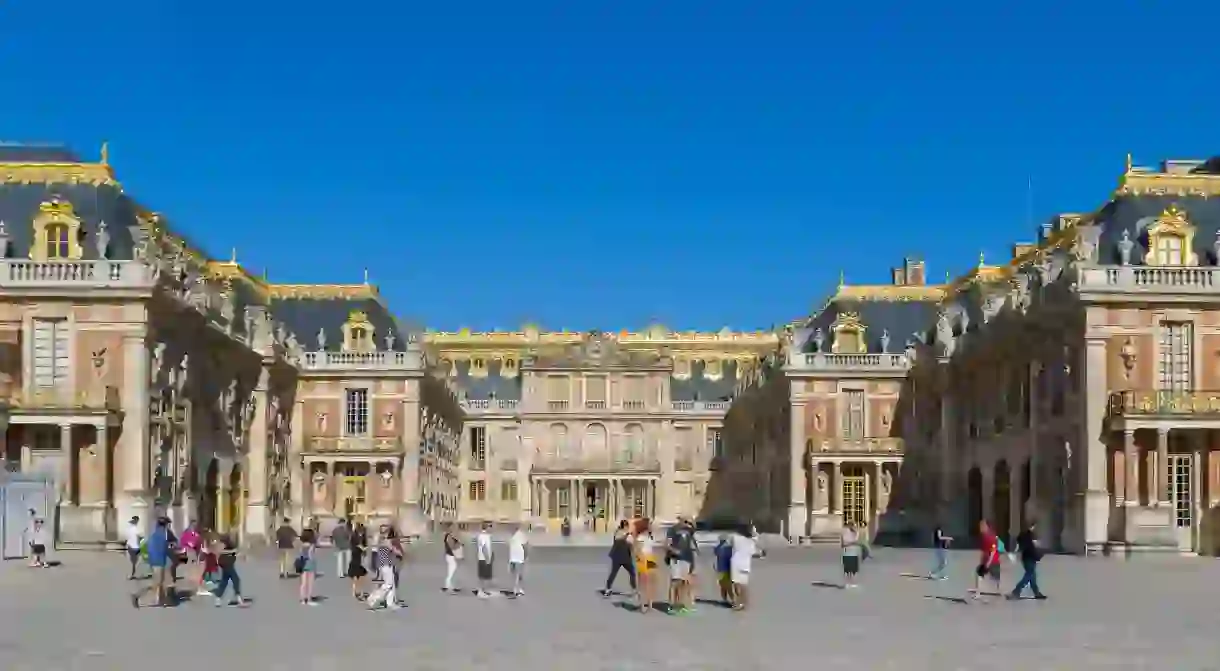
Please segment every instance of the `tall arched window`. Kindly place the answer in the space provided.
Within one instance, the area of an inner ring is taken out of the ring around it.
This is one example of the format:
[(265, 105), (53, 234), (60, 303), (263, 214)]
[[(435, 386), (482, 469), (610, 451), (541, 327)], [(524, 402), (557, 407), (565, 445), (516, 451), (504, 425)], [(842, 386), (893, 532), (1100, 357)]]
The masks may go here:
[(552, 455), (561, 458), (566, 456), (570, 450), (567, 445), (567, 429), (566, 425), (559, 423), (551, 424), (550, 431), (550, 451)]
[(584, 457), (588, 459), (601, 459), (607, 457), (607, 450), (608, 434), (605, 426), (599, 423), (595, 423), (587, 425), (582, 452)]
[(644, 431), (642, 425), (634, 423), (626, 426), (624, 438), (625, 438), (622, 459), (626, 462), (630, 463), (638, 461), (643, 457), (645, 449), (644, 440), (645, 442)]

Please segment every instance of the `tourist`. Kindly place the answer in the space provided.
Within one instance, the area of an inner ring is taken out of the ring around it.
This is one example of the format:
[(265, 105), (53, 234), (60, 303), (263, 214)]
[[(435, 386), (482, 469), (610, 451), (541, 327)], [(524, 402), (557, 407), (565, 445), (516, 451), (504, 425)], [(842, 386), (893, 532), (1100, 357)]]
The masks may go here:
[(294, 567), (299, 576), (299, 598), (302, 605), (314, 606), (318, 605), (314, 598), (314, 591), (317, 568), (315, 534), (303, 534), (301, 540), (301, 546), (299, 554), (296, 559)]
[(865, 547), (860, 537), (860, 533), (854, 521), (849, 521), (843, 529), (841, 535), (841, 558), (844, 577), (844, 588), (856, 588), (858, 585), (856, 581), (861, 564), (861, 560)]
[(293, 564), (295, 555), (294, 551), (298, 537), (297, 533), (290, 523), (289, 518), (284, 518), (280, 526), (275, 533), (276, 542), (279, 553), (280, 562), (279, 575), (280, 579), (286, 579), (290, 577), (289, 571)]
[(381, 530), (379, 543), (374, 552), (374, 563), (380, 575), (381, 585), (367, 597), (367, 605), (370, 610), (385, 608), (392, 610), (400, 609), (397, 599), (396, 578), (394, 569), (397, 558), (401, 557), (400, 550), (394, 549), (394, 539), (383, 525)]
[(193, 564), (200, 562), (203, 539), (197, 527), (197, 523), (192, 520), (179, 539), (179, 543), (181, 547), (186, 554), (185, 560), (189, 563)]
[(346, 572), (346, 576), (351, 580), (351, 591), (353, 598), (359, 601), (365, 600), (369, 594), (363, 589), (368, 571), (364, 564), (364, 557), (368, 550), (367, 543), (367, 537), (363, 525), (358, 525), (350, 538), (350, 557)]
[(347, 578), (347, 570), (351, 561), (351, 543), (353, 531), (349, 520), (340, 519), (331, 536), (331, 540), (336, 556), (336, 575), (340, 578)]
[(935, 526), (932, 538), (935, 560), (935, 564), (934, 568), (929, 575), (929, 579), (936, 580), (947, 580), (946, 569), (947, 571), (948, 554), (947, 550), (953, 538), (944, 534), (942, 525), (938, 522)]
[(996, 594), (1000, 594), (1001, 572), (1001, 541), (993, 531), (987, 521), (983, 520), (979, 522), (981, 556), (979, 565), (976, 569), (975, 586), (972, 597), (976, 600), (980, 599), (983, 594), (983, 584), (985, 578), (994, 585)]
[(140, 518), (137, 516), (133, 516), (126, 527), (124, 532), (126, 552), (130, 563), (130, 575), (128, 580), (137, 580), (137, 568), (141, 555), (141, 549), (143, 545), (144, 537), (140, 528)]
[(242, 594), (240, 577), (237, 571), (236, 564), (238, 552), (236, 545), (231, 536), (225, 535), (214, 541), (213, 552), (216, 557), (219, 579), (213, 595), (215, 596), (215, 606), (219, 607), (224, 605), (224, 596), (229, 586), (233, 589), (234, 599), (229, 602), (229, 606), (243, 606), (247, 603)]
[(725, 607), (733, 607), (735, 603), (733, 596), (733, 586), (731, 572), (733, 553), (733, 548), (728, 534), (722, 534), (717, 545), (713, 551), (714, 560), (721, 600)]
[(679, 516), (676, 524), (670, 529), (668, 550), (670, 558), (671, 600), (670, 613), (676, 615), (694, 612), (692, 575), (696, 556), (696, 546), (693, 527), (685, 516)]
[(519, 524), (509, 540), (509, 572), (513, 579), (512, 596), (519, 597), (524, 595), (523, 586), (525, 567), (528, 551), (528, 538), (523, 525)]
[(153, 591), (156, 595), (156, 605), (161, 607), (168, 605), (167, 590), (172, 590), (173, 585), (168, 582), (168, 566), (170, 550), (168, 535), (169, 519), (162, 517), (157, 520), (155, 528), (144, 543), (146, 560), (151, 569), (151, 579), (149, 584), (131, 595), (131, 603), (134, 608), (139, 608), (141, 598), (146, 594)]
[(31, 567), (44, 568), (50, 567), (46, 559), (47, 546), (51, 544), (51, 538), (49, 532), (41, 518), (34, 518), (33, 525), (30, 535)]
[(605, 587), (602, 593), (605, 598), (611, 596), (613, 584), (620, 569), (626, 571), (633, 594), (638, 588), (633, 562), (632, 537), (629, 529), (627, 520), (621, 520), (614, 534), (609, 554), (611, 565)]
[(754, 533), (754, 528), (752, 524), (742, 526), (737, 533), (732, 536), (731, 543), (731, 557), (730, 570), (732, 586), (731, 594), (733, 598), (733, 610), (742, 611), (746, 609), (749, 603), (748, 592), (749, 579), (752, 566), (752, 561), (757, 551), (757, 545)]
[(455, 533), (453, 523), (447, 523), (443, 539), (444, 555), (446, 566), (446, 576), (442, 591), (451, 594), (457, 593), (454, 581), (459, 561), (463, 560), (464, 554), (462, 543)]
[(402, 569), (406, 559), (406, 552), (401, 535), (397, 531), (394, 527), (390, 527), (390, 539), (391, 547), (395, 553), (392, 563), (394, 582), (396, 594), (401, 591), (401, 581)]
[(213, 593), (216, 585), (220, 582), (221, 573), (218, 556), (217, 537), (208, 531), (201, 534), (202, 538), (199, 557), (200, 569), (197, 585), (197, 595), (208, 595)]
[(1035, 599), (1043, 600), (1047, 598), (1040, 590), (1037, 579), (1037, 566), (1041, 559), (1043, 554), (1035, 535), (1035, 521), (1030, 521), (1024, 530), (1019, 533), (1016, 540), (1017, 547), (1023, 570), (1023, 575), (1007, 598), (1014, 600), (1020, 599), (1024, 589), (1027, 585), (1033, 593)]
[(490, 529), (490, 523), (484, 522), (479, 533), (476, 537), (477, 575), (479, 583), (478, 597), (484, 599), (492, 597), (493, 564), (494, 554)]
[(657, 563), (655, 555), (655, 541), (652, 536), (650, 519), (644, 518), (637, 521), (635, 528), (635, 540), (633, 547), (635, 554), (635, 564), (637, 579), (637, 604), (641, 612), (647, 612), (651, 609), (655, 591), (653, 585)]

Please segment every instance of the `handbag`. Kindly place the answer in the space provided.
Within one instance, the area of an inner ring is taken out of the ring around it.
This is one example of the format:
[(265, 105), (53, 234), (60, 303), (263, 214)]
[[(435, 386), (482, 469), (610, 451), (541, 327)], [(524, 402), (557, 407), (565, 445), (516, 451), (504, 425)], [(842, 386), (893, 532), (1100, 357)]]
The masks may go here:
[(307, 560), (303, 554), (295, 558), (294, 565), (295, 572), (299, 574), (304, 572), (306, 566)]

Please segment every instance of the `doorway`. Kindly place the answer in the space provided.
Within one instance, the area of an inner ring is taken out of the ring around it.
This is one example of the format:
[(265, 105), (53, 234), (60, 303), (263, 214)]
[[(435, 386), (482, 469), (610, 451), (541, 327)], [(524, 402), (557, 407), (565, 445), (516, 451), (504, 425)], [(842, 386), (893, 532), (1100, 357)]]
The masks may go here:
[(584, 508), (582, 512), (586, 517), (591, 531), (604, 532), (608, 531), (610, 523), (608, 505), (607, 487), (604, 483), (594, 482), (586, 482), (584, 488)]
[(869, 495), (867, 478), (861, 466), (845, 465), (842, 470), (843, 475), (840, 487), (843, 509), (843, 525), (855, 524), (857, 528), (862, 528), (868, 522), (870, 514), (869, 505)]
[(1196, 525), (1195, 494), (1197, 487), (1195, 480), (1194, 454), (1173, 454), (1168, 457), (1169, 494), (1173, 507), (1174, 530), (1179, 550), (1185, 552), (1194, 551)]

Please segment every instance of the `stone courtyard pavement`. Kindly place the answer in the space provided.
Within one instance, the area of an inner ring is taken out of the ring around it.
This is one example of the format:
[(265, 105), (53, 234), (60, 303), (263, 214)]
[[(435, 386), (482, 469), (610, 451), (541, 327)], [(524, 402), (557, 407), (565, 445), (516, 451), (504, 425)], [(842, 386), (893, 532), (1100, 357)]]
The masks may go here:
[[(753, 611), (740, 615), (708, 604), (686, 617), (633, 613), (594, 593), (605, 576), (605, 552), (599, 549), (537, 549), (525, 598), (484, 600), (438, 592), (443, 569), (436, 546), (422, 545), (403, 582), (409, 608), (396, 612), (366, 612), (330, 574), (319, 579), (319, 594), (330, 598), (314, 609), (295, 603), (295, 582), (278, 580), (268, 557), (242, 561), (246, 592), (256, 600), (247, 609), (213, 608), (211, 599), (187, 602), (174, 609), (131, 609), (121, 555), (59, 552), (62, 567), (34, 571), (15, 561), (0, 564), (0, 669), (49, 671), (344, 670), (383, 668), (537, 670), (718, 669), (962, 669), (1170, 669), (1177, 671), (1220, 669), (1220, 560), (1170, 557), (1104, 561), (1052, 556), (1044, 563), (1043, 586), (1052, 600), (983, 604), (958, 601), (969, 583), (973, 553), (956, 553), (950, 582), (933, 582), (901, 575), (926, 570), (927, 551), (879, 549), (865, 567), (862, 589), (849, 592), (819, 584), (839, 581), (835, 549), (782, 549), (755, 563)], [(473, 584), (469, 561), (461, 574), (466, 586)], [(1005, 584), (1011, 586), (1016, 568), (1006, 564)], [(703, 595), (711, 597), (712, 582), (707, 579)]]

